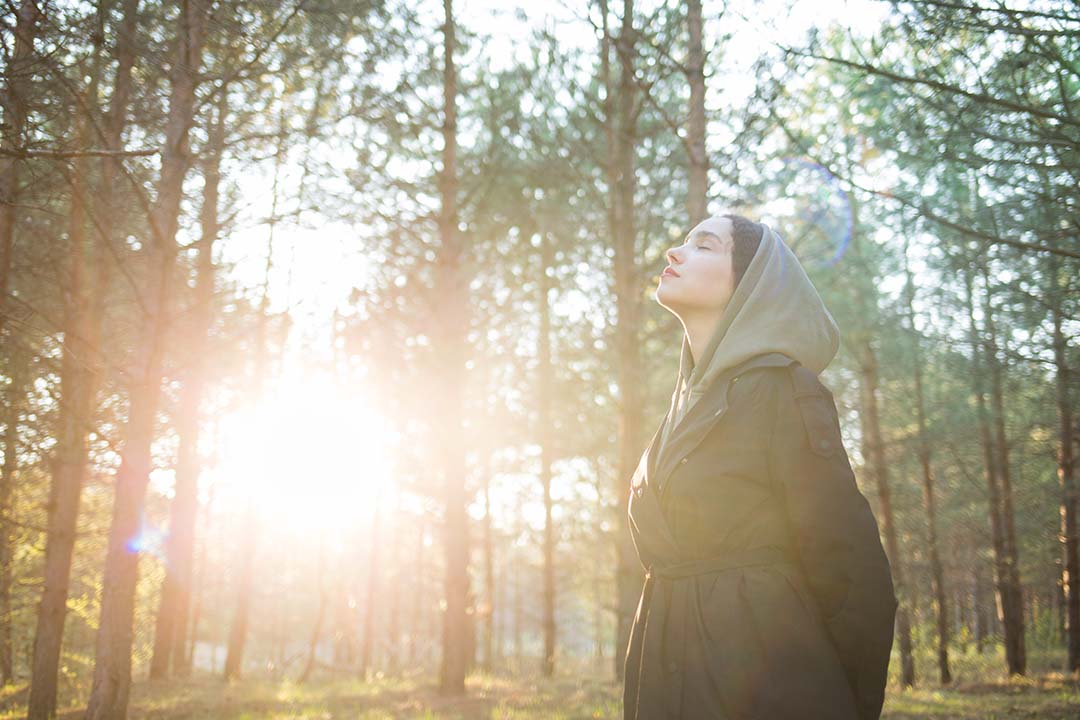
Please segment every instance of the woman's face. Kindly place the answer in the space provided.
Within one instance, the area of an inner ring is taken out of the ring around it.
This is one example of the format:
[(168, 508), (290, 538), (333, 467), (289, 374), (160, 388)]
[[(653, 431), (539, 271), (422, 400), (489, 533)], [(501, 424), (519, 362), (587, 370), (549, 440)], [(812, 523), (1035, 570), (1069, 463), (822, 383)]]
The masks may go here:
[(669, 264), (662, 272), (656, 292), (656, 301), (682, 319), (690, 315), (704, 314), (711, 315), (721, 313), (728, 303), (734, 290), (734, 274), (732, 262), (732, 222), (725, 218), (719, 236), (708, 233), (700, 232), (689, 238), (682, 245), (669, 249), (666, 254)]

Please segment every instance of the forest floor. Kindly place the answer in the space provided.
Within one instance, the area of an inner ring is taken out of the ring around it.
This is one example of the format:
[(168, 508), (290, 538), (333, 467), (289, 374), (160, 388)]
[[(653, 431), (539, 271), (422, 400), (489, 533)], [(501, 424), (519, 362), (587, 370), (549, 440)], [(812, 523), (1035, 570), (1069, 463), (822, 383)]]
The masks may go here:
[[(309, 720), (360, 719), (532, 720), (566, 718), (621, 718), (620, 687), (605, 678), (565, 677), (543, 682), (478, 675), (469, 678), (467, 697), (453, 700), (440, 697), (431, 682), (379, 680), (365, 684), (354, 680), (314, 682), (303, 685), (252, 680), (229, 685), (212, 678), (179, 682), (136, 682), (128, 720), (275, 720), (289, 718)], [(1008, 681), (961, 684), (948, 689), (917, 689), (904, 692), (890, 691), (882, 717), (886, 720), (1001, 720), (1008, 718), (1032, 720), (1076, 720), (1080, 715), (1080, 682), (1051, 675)], [(25, 712), (18, 698), (25, 699), (25, 689), (9, 686), (0, 696), (0, 720), (22, 718)], [(81, 707), (73, 706), (61, 711), (58, 717), (70, 720), (82, 717)]]

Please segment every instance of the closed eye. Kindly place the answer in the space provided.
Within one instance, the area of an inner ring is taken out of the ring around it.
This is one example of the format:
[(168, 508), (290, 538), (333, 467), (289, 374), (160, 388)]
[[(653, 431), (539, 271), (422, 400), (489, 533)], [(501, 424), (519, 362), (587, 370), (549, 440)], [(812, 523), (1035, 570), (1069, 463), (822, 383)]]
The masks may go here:
[(700, 249), (705, 249), (707, 250), (712, 249), (707, 246), (703, 245), (697, 245), (696, 247)]

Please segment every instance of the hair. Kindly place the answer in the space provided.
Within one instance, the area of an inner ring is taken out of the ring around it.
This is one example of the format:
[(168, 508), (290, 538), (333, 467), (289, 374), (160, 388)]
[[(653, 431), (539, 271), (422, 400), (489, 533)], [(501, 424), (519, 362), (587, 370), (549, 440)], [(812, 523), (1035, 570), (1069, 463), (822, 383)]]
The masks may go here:
[[(757, 251), (764, 233), (764, 229), (762, 225), (743, 216), (735, 214), (725, 214), (720, 217), (729, 218), (732, 222), (732, 265), (734, 277), (734, 287), (737, 287)], [(699, 234), (715, 236), (711, 233), (703, 231)]]
[(726, 214), (722, 216), (729, 218), (733, 223), (732, 234), (733, 241), (732, 248), (732, 263), (734, 275), (734, 286), (737, 287), (750, 263), (757, 251), (764, 233), (764, 229), (762, 225), (743, 216), (735, 214)]

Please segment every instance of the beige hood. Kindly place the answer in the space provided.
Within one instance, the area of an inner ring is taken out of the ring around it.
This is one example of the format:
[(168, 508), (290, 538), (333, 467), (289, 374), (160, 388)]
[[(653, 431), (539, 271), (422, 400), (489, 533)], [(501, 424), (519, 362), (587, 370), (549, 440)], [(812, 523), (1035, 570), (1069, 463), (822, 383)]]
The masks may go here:
[[(672, 399), (671, 411), (660, 436), (659, 453), (672, 429), (721, 372), (760, 354), (779, 352), (797, 361), (815, 373), (820, 373), (831, 362), (839, 347), (838, 327), (794, 254), (777, 233), (761, 222), (763, 235), (757, 250), (718, 322), (717, 327), (695, 366), (688, 339), (684, 332), (680, 360), (680, 369)], [(726, 218), (715, 216), (698, 223), (687, 236), (702, 230), (721, 235)]]

